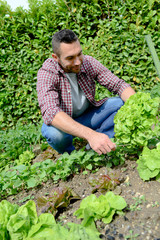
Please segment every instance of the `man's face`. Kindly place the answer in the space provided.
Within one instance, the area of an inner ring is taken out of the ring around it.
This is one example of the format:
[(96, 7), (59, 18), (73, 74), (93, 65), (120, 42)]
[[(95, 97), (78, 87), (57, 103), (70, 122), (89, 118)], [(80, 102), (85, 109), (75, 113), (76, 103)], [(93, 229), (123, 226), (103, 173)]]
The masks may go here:
[[(78, 40), (72, 43), (61, 43), (60, 46), (60, 56), (59, 58), (56, 54), (56, 58), (55, 60), (61, 65), (65, 72), (69, 72), (78, 73), (80, 70), (83, 60), (83, 56), (81, 46)], [(51, 55), (55, 58), (55, 54)]]

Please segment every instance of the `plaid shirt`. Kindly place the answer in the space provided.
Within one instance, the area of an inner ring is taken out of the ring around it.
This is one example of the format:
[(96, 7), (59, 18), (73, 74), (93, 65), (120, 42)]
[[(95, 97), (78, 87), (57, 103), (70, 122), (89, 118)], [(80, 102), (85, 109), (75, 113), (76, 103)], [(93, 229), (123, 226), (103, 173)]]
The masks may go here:
[[(42, 67), (38, 72), (37, 91), (39, 104), (45, 124), (50, 125), (54, 117), (58, 112), (62, 111), (66, 112), (70, 116), (72, 116), (72, 104), (71, 87), (69, 81), (65, 75), (64, 71), (58, 63), (51, 58), (48, 58), (44, 63)], [(100, 106), (105, 102), (107, 98), (103, 99), (97, 102), (94, 97), (95, 95), (95, 81), (99, 82), (103, 86), (104, 86), (110, 91), (121, 96), (121, 95), (125, 88), (131, 86), (123, 81), (125, 80), (120, 79), (112, 73), (105, 67), (99, 62), (91, 56), (83, 56), (83, 63), (80, 71), (77, 75), (77, 80), (80, 87), (91, 104), (95, 106)]]

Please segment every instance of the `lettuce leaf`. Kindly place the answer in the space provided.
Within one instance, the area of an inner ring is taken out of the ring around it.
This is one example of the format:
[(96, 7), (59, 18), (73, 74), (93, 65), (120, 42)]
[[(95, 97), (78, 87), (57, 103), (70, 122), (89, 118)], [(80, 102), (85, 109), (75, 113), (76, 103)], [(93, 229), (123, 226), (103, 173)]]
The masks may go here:
[(11, 204), (11, 203), (5, 200), (2, 200), (0, 203), (0, 238), (1, 240), (5, 240), (9, 239), (9, 237), (7, 229), (7, 224), (10, 218), (10, 216), (16, 213), (19, 207), (19, 206), (15, 204)]
[[(87, 240), (93, 240), (91, 239), (99, 240), (99, 233), (97, 230), (95, 231), (88, 229), (79, 224), (71, 223), (69, 223), (65, 226), (61, 226), (60, 224), (56, 224), (53, 215), (49, 214), (42, 214), (40, 215), (41, 219), (39, 219), (39, 223), (32, 227), (32, 228), (29, 233), (27, 238), (24, 239), (27, 240), (51, 240), (49, 239), (57, 240), (69, 240), (67, 239), (74, 240), (82, 240), (80, 239)], [(46, 224), (45, 223), (45, 222), (49, 224), (50, 223), (51, 224), (50, 226)], [(35, 231), (36, 229), (37, 231), (37, 232)]]
[(142, 180), (143, 179), (145, 181), (155, 177), (160, 173), (160, 145), (158, 145), (156, 149), (154, 149), (150, 150), (148, 147), (144, 147), (143, 151), (138, 160), (137, 161), (138, 166), (137, 167), (138, 172)]
[(13, 240), (18, 240), (23, 239), (28, 236), (28, 231), (29, 231), (32, 225), (36, 224), (38, 220), (35, 203), (35, 202), (31, 200), (26, 203), (26, 204), (21, 206), (15, 214), (11, 216), (8, 222), (7, 227), (8, 232), (9, 230), (10, 239)]
[(39, 216), (37, 224), (36, 224), (32, 226), (31, 227), (31, 228), (28, 233), (28, 238), (33, 238), (35, 236), (39, 235), (39, 233), (41, 234), (44, 230), (49, 233), (50, 231), (48, 230), (55, 226), (56, 223), (53, 215), (48, 213), (44, 213)]

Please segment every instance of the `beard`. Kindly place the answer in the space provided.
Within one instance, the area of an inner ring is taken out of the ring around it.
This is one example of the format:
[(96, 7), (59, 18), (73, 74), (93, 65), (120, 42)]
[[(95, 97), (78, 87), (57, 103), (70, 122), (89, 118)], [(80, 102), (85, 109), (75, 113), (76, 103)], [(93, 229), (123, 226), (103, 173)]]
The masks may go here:
[(79, 73), (81, 68), (82, 62), (82, 60), (80, 65), (73, 65), (75, 66), (71, 65), (67, 65), (62, 62), (64, 61), (59, 60), (58, 62), (63, 69), (64, 71), (70, 73), (68, 72), (73, 73)]

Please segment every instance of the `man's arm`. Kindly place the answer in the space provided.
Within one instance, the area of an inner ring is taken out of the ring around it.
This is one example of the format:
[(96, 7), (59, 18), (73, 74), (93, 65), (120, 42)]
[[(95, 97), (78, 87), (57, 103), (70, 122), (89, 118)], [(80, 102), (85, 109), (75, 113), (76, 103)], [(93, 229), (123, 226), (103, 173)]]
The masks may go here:
[(74, 120), (68, 115), (64, 112), (58, 112), (55, 116), (52, 122), (52, 125), (61, 130), (67, 133), (87, 140), (93, 150), (97, 152), (99, 155), (104, 154), (105, 154), (110, 151), (115, 149), (115, 144), (110, 140), (108, 136), (102, 133), (99, 133), (79, 123)]
[[(58, 112), (55, 116), (51, 124), (57, 128), (67, 133), (87, 140), (93, 150), (97, 152), (99, 154), (105, 154), (110, 151), (115, 149), (115, 144), (110, 140), (108, 136), (102, 133), (97, 132), (79, 123), (72, 119), (69, 115), (64, 112)], [(135, 92), (131, 87), (128, 87), (122, 92), (121, 97), (124, 102), (132, 95), (136, 93)]]
[(121, 99), (125, 102), (130, 96), (135, 94), (135, 92), (131, 87), (127, 87), (122, 93), (121, 95)]

